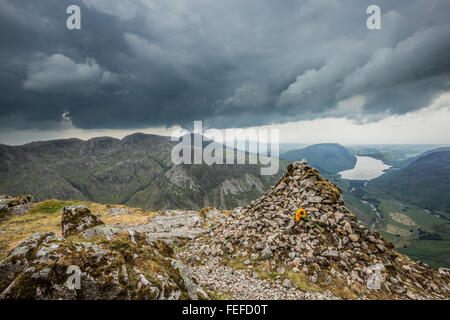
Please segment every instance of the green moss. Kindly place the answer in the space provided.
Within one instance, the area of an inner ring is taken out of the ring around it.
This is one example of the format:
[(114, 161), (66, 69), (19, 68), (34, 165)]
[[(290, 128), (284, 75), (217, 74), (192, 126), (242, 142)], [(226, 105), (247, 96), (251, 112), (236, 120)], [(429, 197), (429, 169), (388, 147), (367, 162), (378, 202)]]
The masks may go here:
[(339, 200), (341, 193), (341, 191), (336, 185), (329, 181), (324, 179), (321, 180), (317, 182), (317, 187), (328, 192), (332, 202), (336, 202)]
[(110, 247), (115, 250), (121, 251), (130, 247), (130, 243), (126, 241), (122, 240), (118, 239), (120, 240), (115, 240), (112, 242)]
[(317, 286), (310, 282), (306, 275), (302, 272), (290, 272), (286, 275), (288, 279), (294, 282), (297, 288), (303, 291), (321, 291)]

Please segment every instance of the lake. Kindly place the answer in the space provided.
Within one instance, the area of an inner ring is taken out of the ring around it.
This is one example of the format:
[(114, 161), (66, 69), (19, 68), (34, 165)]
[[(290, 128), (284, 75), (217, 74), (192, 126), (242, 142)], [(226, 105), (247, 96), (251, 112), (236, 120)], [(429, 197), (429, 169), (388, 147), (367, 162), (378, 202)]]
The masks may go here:
[(386, 169), (390, 168), (390, 166), (385, 164), (380, 160), (371, 157), (363, 156), (356, 156), (357, 160), (355, 167), (352, 169), (339, 172), (339, 173), (343, 179), (354, 180), (369, 180), (373, 179), (382, 175)]

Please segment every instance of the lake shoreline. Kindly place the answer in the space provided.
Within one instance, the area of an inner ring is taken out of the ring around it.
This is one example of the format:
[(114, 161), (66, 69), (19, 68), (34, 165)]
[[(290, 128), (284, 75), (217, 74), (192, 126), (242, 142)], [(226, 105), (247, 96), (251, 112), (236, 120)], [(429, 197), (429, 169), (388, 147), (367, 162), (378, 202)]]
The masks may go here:
[(378, 177), (384, 174), (386, 170), (390, 169), (392, 167), (379, 160), (371, 157), (365, 156), (356, 156), (357, 160), (354, 169), (345, 170), (337, 173), (342, 179), (351, 180), (369, 181)]

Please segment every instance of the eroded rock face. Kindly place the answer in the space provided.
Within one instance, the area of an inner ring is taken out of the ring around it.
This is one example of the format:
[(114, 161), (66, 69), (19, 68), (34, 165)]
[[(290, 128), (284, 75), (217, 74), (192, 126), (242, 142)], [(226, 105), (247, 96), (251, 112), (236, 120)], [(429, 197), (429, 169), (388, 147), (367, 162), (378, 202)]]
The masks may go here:
[(104, 224), (99, 218), (93, 215), (87, 206), (83, 205), (78, 205), (74, 206), (68, 206), (63, 208), (61, 225), (62, 229), (62, 233), (64, 237), (70, 236), (78, 234), (87, 229), (100, 225)]
[(103, 241), (99, 243), (94, 243), (87, 241), (73, 241), (55, 236), (53, 233), (37, 233), (14, 249), (7, 258), (0, 263), (0, 299), (42, 299), (46, 300), (65, 299), (111, 300), (116, 299), (184, 299), (195, 298), (195, 294), (202, 291), (195, 284), (179, 261), (175, 260), (171, 248), (160, 242), (154, 242), (151, 246), (147, 242), (144, 235), (135, 234), (135, 246), (125, 234), (119, 234), (110, 241)]

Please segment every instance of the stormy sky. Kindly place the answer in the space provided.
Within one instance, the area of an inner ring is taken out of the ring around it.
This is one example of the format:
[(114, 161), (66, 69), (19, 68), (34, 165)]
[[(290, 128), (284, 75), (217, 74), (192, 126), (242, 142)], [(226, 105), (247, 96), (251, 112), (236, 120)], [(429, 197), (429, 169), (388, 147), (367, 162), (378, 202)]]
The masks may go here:
[[(310, 141), (335, 139), (365, 143), (351, 138), (356, 136), (368, 142), (450, 143), (450, 130), (447, 124), (450, 119), (450, 2), (446, 0), (415, 1), (275, 0), (81, 0), (0, 0), (0, 143), (16, 143), (68, 135), (83, 137), (100, 133), (123, 134), (135, 131), (167, 133), (174, 127), (190, 128), (195, 120), (202, 120), (207, 128), (226, 128), (267, 126), (281, 128), (283, 141), (303, 141), (296, 135), (301, 128), (309, 127), (308, 132), (303, 131)], [(81, 30), (67, 30), (66, 25), (66, 7), (75, 3), (81, 7)], [(373, 3), (381, 8), (381, 30), (370, 30), (366, 27), (367, 7)], [(386, 139), (382, 141), (375, 139), (384, 135)], [(396, 135), (403, 138), (389, 140)]]

